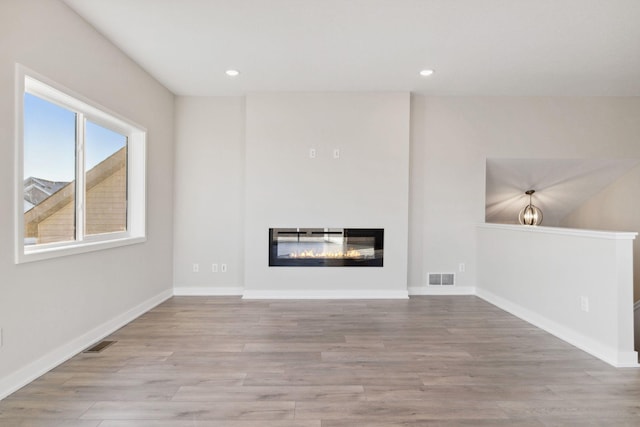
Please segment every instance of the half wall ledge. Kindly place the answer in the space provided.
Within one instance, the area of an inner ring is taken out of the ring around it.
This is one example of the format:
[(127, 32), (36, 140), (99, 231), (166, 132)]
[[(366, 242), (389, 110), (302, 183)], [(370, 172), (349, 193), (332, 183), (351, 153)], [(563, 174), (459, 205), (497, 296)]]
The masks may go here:
[(498, 224), (479, 224), (477, 228), (477, 258), (478, 268), (477, 295), (495, 305), (616, 367), (639, 367), (634, 344), (633, 258), (633, 241), (638, 234), (634, 232), (619, 232)]
[(570, 236), (591, 237), (600, 239), (627, 240), (635, 240), (638, 234), (637, 232), (631, 232), (609, 231), (598, 230), (578, 229), (557, 227), (539, 226), (528, 226), (509, 224), (488, 223), (478, 224), (478, 228), (495, 229), (509, 230), (523, 232)]

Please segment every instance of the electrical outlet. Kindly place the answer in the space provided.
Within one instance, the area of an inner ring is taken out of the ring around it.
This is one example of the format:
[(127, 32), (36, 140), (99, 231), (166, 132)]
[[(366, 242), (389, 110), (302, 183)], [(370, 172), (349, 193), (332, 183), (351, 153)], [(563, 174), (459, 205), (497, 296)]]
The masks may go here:
[(465, 265), (464, 263), (460, 263), (459, 266), (459, 272), (465, 272)]
[(199, 272), (199, 264), (195, 263), (193, 265), (193, 272), (195, 273)]
[(223, 264), (225, 263), (221, 264), (220, 269), (222, 273), (228, 272), (227, 271), (227, 264)]
[(310, 149), (309, 150), (309, 158), (313, 159), (316, 158), (316, 149), (312, 148)]
[(589, 312), (589, 301), (588, 297), (585, 296), (581, 296), (580, 298), (581, 310), (585, 312)]
[(340, 158), (340, 149), (337, 148), (333, 150), (333, 158), (336, 159)]
[(218, 271), (218, 265), (217, 263), (213, 263), (212, 266), (212, 271), (213, 273), (217, 273)]

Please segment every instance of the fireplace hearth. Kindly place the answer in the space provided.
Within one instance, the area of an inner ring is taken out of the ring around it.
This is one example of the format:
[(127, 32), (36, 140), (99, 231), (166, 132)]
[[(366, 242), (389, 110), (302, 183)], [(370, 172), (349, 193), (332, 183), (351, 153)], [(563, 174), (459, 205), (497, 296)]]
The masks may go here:
[(384, 240), (384, 229), (356, 228), (269, 228), (269, 266), (278, 267), (383, 267)]

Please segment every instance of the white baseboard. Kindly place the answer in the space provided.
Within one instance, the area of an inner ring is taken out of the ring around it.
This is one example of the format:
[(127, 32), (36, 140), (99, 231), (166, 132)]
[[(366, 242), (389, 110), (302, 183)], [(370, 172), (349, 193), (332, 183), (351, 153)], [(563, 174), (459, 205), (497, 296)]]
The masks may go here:
[(410, 296), (431, 295), (476, 295), (476, 288), (473, 286), (424, 286), (408, 286), (408, 293)]
[(488, 291), (480, 289), (476, 289), (476, 295), (486, 301), (541, 329), (594, 356), (610, 364), (615, 367), (639, 367), (637, 352), (619, 352), (614, 348), (594, 340), (519, 305), (496, 295)]
[(245, 289), (243, 295), (243, 299), (408, 299), (408, 294), (407, 290), (257, 290)]
[(179, 286), (175, 286), (173, 289), (173, 295), (176, 296), (242, 296), (244, 288), (239, 286), (226, 286), (222, 287), (214, 286), (197, 287)]
[(88, 332), (53, 350), (6, 377), (0, 379), (0, 401), (4, 398), (87, 348), (92, 344), (102, 339), (173, 296), (171, 288), (141, 303), (129, 310), (98, 326)]

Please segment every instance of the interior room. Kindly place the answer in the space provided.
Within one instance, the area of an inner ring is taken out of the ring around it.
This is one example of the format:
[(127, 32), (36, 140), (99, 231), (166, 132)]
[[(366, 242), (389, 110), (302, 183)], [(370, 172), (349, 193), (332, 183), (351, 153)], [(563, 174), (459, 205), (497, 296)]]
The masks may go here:
[(0, 4), (0, 261), (0, 426), (264, 426), (309, 427), (431, 425), (638, 425), (640, 325), (640, 80), (640, 3), (634, 0), (581, 1), (425, 0), (3, 0)]

